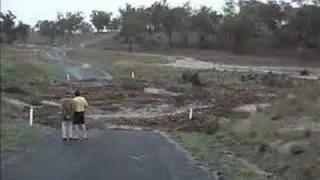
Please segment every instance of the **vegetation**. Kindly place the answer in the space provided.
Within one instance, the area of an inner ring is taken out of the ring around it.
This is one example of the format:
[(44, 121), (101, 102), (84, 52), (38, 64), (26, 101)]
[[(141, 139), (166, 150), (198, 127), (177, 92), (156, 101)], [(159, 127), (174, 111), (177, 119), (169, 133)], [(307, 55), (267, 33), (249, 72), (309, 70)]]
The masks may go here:
[[(182, 38), (182, 46), (189, 47), (189, 38), (188, 33), (197, 33), (199, 38), (198, 42), (201, 49), (215, 48), (226, 49), (236, 53), (244, 53), (250, 40), (258, 39), (264, 37), (270, 40), (272, 46), (284, 49), (290, 48), (296, 50), (302, 59), (306, 57), (306, 52), (319, 52), (320, 26), (320, 10), (319, 1), (315, 0), (293, 0), (289, 2), (270, 0), (266, 2), (255, 0), (240, 0), (238, 4), (232, 0), (226, 0), (223, 13), (221, 14), (204, 5), (198, 9), (192, 9), (188, 3), (175, 7), (170, 7), (166, 0), (155, 2), (149, 6), (134, 7), (127, 3), (124, 8), (119, 9), (120, 17), (113, 17), (111, 12), (94, 10), (90, 16), (93, 25), (98, 33), (105, 29), (121, 29), (120, 36), (124, 37), (125, 41), (128, 45), (129, 51), (132, 51), (133, 43), (138, 41), (151, 42), (159, 41), (154, 35), (162, 33), (167, 35), (169, 48), (178, 45), (173, 42), (173, 37), (174, 33), (179, 33)], [(53, 44), (56, 36), (62, 36), (67, 40), (78, 31), (87, 32), (92, 31), (91, 25), (84, 21), (84, 15), (80, 12), (68, 12), (64, 14), (58, 13), (56, 21), (44, 20), (38, 22), (36, 27), (40, 28), (40, 33), (45, 36), (49, 36)], [(25, 40), (30, 26), (20, 22), (16, 27), (14, 21), (16, 17), (9, 10), (7, 14), (1, 13), (1, 18), (2, 36), (5, 36), (7, 42), (11, 43), (17, 39)], [(210, 41), (209, 36), (214, 36), (215, 41)]]
[(6, 13), (1, 12), (0, 15), (0, 23), (1, 31), (0, 42), (12, 43), (17, 40), (21, 40), (24, 41), (26, 40), (29, 33), (30, 27), (30, 26), (21, 22), (20, 20), (17, 26), (15, 23), (16, 16), (10, 11), (9, 11)]

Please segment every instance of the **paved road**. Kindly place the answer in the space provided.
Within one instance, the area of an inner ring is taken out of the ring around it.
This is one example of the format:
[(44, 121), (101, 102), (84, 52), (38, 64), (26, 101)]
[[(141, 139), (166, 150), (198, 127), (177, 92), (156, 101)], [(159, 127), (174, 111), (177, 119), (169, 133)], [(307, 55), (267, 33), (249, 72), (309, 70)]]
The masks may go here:
[(32, 152), (29, 152), (11, 164), (5, 164), (2, 167), (1, 179), (6, 180), (107, 180), (209, 180), (213, 180), (207, 173), (192, 165), (190, 161), (181, 153), (175, 149), (173, 145), (169, 143), (161, 135), (151, 132), (108, 131), (106, 132), (101, 132), (86, 141), (65, 143), (61, 141), (58, 132), (49, 136), (46, 142)]

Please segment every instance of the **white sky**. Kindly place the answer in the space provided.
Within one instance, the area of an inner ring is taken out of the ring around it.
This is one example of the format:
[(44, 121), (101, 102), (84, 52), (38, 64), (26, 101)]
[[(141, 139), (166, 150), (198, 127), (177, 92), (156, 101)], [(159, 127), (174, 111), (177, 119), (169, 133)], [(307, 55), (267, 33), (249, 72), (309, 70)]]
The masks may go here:
[[(6, 12), (4, 11), (11, 10), (17, 17), (17, 19), (29, 24), (34, 25), (38, 20), (42, 20), (46, 19), (50, 20), (54, 20), (57, 12), (78, 11), (82, 11), (86, 17), (85, 21), (89, 21), (89, 16), (92, 10), (99, 10), (110, 11), (117, 15), (119, 7), (124, 7), (125, 3), (129, 3), (135, 6), (143, 5), (148, 6), (156, 0), (1, 0), (1, 11)], [(189, 0), (192, 6), (196, 8), (202, 5), (210, 6), (215, 10), (220, 11), (224, 4), (224, 0)], [(188, 0), (166, 0), (172, 6), (177, 5), (181, 5)]]

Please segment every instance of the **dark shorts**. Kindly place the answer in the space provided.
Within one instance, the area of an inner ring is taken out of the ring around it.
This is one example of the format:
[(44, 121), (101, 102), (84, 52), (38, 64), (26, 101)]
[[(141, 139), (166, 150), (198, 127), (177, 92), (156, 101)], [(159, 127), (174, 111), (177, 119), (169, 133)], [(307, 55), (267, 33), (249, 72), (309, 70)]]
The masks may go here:
[(85, 124), (84, 116), (84, 112), (74, 112), (73, 124)]

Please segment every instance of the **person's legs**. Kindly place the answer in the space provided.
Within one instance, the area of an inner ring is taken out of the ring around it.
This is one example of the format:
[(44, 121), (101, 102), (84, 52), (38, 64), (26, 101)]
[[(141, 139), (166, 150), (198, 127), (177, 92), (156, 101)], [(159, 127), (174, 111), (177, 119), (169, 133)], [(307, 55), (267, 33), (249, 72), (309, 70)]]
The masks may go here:
[(82, 124), (82, 135), (84, 136), (81, 136), (85, 139), (87, 139), (88, 138), (86, 125), (84, 124)]
[(61, 124), (62, 136), (63, 140), (66, 140), (67, 138), (67, 121), (62, 121)]
[(74, 130), (73, 135), (73, 139), (79, 139), (79, 133), (80, 129), (79, 131), (80, 127), (79, 129), (79, 124), (74, 124)]
[(80, 125), (79, 118), (79, 113), (77, 112), (74, 113), (73, 125), (74, 129), (73, 134), (73, 139), (78, 139), (79, 137), (79, 123)]
[(79, 121), (79, 125), (80, 123), (82, 133), (81, 134), (82, 138), (86, 139), (88, 138), (87, 133), (87, 129), (85, 123), (84, 116), (84, 112), (80, 112), (78, 113)]
[(71, 139), (73, 138), (73, 123), (70, 119), (68, 122), (67, 120), (67, 126), (68, 134), (68, 138)]

